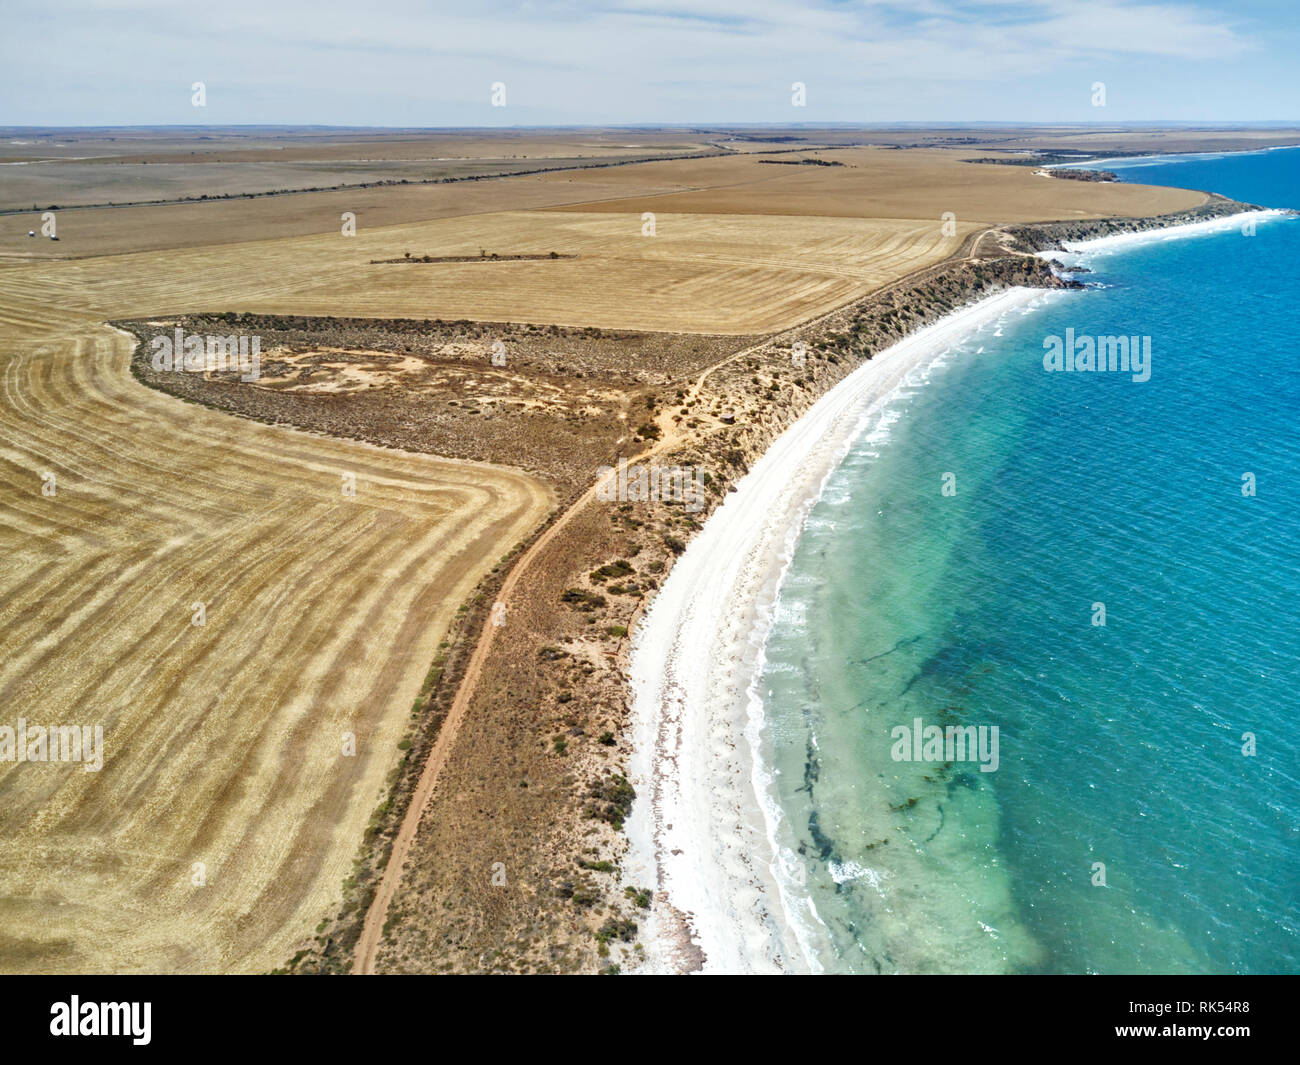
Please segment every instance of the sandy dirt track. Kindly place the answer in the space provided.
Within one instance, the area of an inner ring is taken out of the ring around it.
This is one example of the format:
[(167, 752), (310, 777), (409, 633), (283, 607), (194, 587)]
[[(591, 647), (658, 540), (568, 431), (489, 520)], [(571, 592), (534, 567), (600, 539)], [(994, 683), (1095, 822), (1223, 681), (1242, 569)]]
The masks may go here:
[[(177, 273), (168, 260), (140, 258), (0, 269), (0, 706), (0, 725), (103, 725), (105, 758), (98, 774), (77, 765), (0, 763), (0, 971), (262, 971), (281, 964), (335, 905), (369, 816), (385, 793), (413, 703), (448, 621), (482, 575), (544, 516), (553, 500), (540, 483), (516, 471), (391, 451), (247, 422), (150, 391), (128, 375), (130, 341), (103, 319), (206, 300), (274, 294), (282, 279), (248, 264)], [(355, 475), (355, 499), (341, 492), (345, 471)], [(192, 625), (195, 602), (206, 603), (205, 625)], [(347, 732), (356, 734), (356, 756), (342, 755)], [(55, 474), (55, 495), (40, 492), (46, 471)]]

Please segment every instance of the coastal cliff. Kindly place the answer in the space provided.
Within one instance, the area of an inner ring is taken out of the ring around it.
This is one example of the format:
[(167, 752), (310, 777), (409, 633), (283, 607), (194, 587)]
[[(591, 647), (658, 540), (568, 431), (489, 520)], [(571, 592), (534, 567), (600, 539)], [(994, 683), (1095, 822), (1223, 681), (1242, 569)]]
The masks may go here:
[(1013, 241), (1012, 246), (1021, 251), (1034, 252), (1049, 250), (1064, 250), (1064, 242), (1076, 242), (1125, 233), (1139, 232), (1196, 223), (1262, 209), (1255, 205), (1240, 202), (1215, 194), (1210, 194), (1209, 202), (1194, 209), (1170, 214), (1139, 218), (1106, 218), (1052, 222), (1007, 226), (1004, 230)]

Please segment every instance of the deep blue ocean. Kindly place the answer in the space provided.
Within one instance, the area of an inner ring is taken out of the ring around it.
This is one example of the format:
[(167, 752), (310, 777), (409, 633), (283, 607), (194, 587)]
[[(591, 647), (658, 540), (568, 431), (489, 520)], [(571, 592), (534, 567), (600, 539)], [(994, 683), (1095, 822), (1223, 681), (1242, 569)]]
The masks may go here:
[[(827, 482), (787, 573), (761, 679), (788, 896), (795, 910), (816, 909), (803, 928), (807, 948), (831, 972), (1300, 972), (1300, 418), (1300, 355), (1295, 342), (1300, 289), (1300, 220), (1281, 218), (1181, 239), (1155, 238), (1069, 257), (1090, 268), (1088, 290), (1053, 294), (970, 337), (907, 387)], [(1300, 150), (1105, 163), (1125, 180), (1209, 190), (1269, 207), (1300, 208)], [(1150, 380), (1119, 372), (1047, 372), (1044, 339), (1073, 335), (1149, 337)], [(997, 769), (957, 750), (901, 761), (899, 727), (911, 738), (916, 720), (925, 726), (998, 729)]]

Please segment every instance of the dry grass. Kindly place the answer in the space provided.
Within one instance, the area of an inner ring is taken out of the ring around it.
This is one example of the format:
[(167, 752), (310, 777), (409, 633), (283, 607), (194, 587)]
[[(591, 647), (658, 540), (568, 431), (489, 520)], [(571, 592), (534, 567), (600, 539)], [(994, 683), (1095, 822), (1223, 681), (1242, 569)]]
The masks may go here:
[[(193, 401), (272, 424), (283, 424), (398, 449), (510, 465), (541, 478), (563, 499), (591, 480), (614, 455), (636, 448), (635, 433), (647, 420), (650, 401), (667, 401), (669, 383), (710, 366), (758, 338), (525, 326), (488, 322), (244, 316), (237, 320), (194, 317), (117, 323), (146, 341), (182, 325), (187, 333), (222, 335), (243, 332), (261, 339), (260, 380), (241, 383), (238, 370), (220, 373), (160, 372), (152, 369), (147, 344), (137, 354), (132, 371), (149, 385)], [(501, 344), (502, 365), (493, 365), (494, 344)]]

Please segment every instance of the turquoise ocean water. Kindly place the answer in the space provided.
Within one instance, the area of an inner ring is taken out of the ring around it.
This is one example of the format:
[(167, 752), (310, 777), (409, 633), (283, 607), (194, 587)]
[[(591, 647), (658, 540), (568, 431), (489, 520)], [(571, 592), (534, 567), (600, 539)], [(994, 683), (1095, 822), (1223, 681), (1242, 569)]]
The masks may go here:
[[(799, 914), (805, 947), (828, 971), (1197, 972), (1300, 972), (1300, 539), (1300, 360), (1295, 331), (1300, 295), (1300, 219), (1174, 240), (1160, 239), (1072, 257), (1090, 268), (1088, 291), (1055, 294), (970, 338), (905, 390), (827, 482), (787, 572), (758, 687), (765, 706), (764, 760), (776, 771), (772, 791), (788, 906)], [(1266, 206), (1300, 208), (1300, 150), (1106, 163), (1126, 180), (1207, 189)], [(1151, 337), (1151, 379), (1116, 373), (1046, 373), (1043, 338), (1076, 334)], [(969, 758), (899, 761), (896, 728), (924, 725), (999, 728), (996, 771)], [(1256, 494), (1243, 495), (1245, 473), (1254, 474)]]

